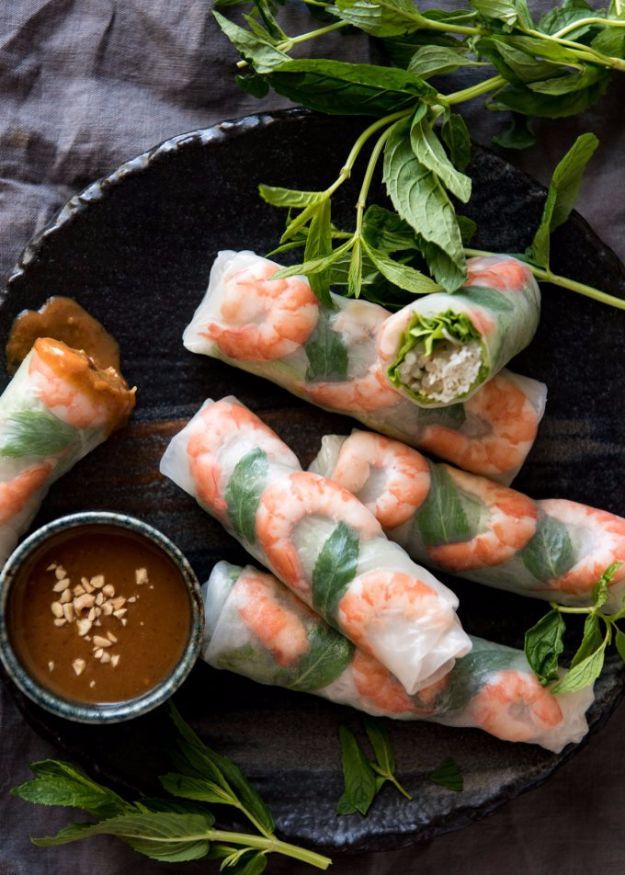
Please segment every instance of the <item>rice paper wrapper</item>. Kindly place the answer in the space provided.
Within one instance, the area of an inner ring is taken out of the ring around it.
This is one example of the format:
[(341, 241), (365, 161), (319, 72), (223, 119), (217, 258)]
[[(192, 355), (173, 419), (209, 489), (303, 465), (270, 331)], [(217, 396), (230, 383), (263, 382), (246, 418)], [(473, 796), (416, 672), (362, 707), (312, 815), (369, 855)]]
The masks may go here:
[(369, 714), (403, 720), (423, 720), (452, 726), (480, 728), (503, 740), (534, 743), (555, 752), (581, 740), (588, 730), (585, 713), (593, 700), (592, 688), (557, 696), (541, 687), (520, 651), (474, 638), (472, 653), (457, 661), (453, 669), (429, 687), (411, 696), (380, 662), (361, 651), (301, 602), (274, 577), (249, 566), (241, 568), (222, 561), (215, 566), (204, 588), (206, 635), (201, 655), (213, 668), (229, 670), (261, 683), (318, 695), (338, 704), (347, 705)]
[(50, 486), (88, 453), (105, 440), (113, 429), (126, 420), (134, 405), (134, 395), (119, 376), (96, 371), (85, 354), (71, 349), (61, 342), (40, 338), (29, 352), (0, 398), (0, 565), (7, 559), (18, 539), (33, 520)]
[[(208, 288), (183, 336), (184, 345), (191, 351), (216, 358), (278, 384), (294, 394), (325, 409), (350, 415), (370, 428), (429, 451), (464, 468), (509, 483), (521, 467), (533, 443), (544, 411), (546, 392), (544, 384), (502, 370), (493, 382), (487, 394), (479, 392), (465, 404), (460, 403), (441, 409), (423, 409), (397, 391), (388, 380), (378, 349), (380, 333), (391, 314), (374, 303), (332, 295), (332, 308), (319, 304), (304, 277), (270, 280), (280, 266), (251, 252), (221, 251), (211, 269)], [(521, 415), (524, 425), (521, 435), (515, 425)]]
[(413, 449), (375, 434), (355, 431), (348, 437), (333, 435), (323, 437), (321, 450), (309, 468), (353, 492), (377, 518), (389, 538), (402, 546), (416, 561), (466, 579), (518, 594), (574, 606), (592, 604), (593, 590), (600, 577), (612, 563), (622, 563), (616, 568), (609, 589), (608, 612), (620, 608), (625, 589), (625, 518), (569, 500), (549, 499), (536, 501), (512, 489), (443, 464), (432, 463)]
[(425, 569), (415, 564), (401, 547), (387, 540), (374, 516), (352, 495), (325, 478), (302, 470), (292, 452), (270, 429), (233, 397), (216, 402), (208, 401), (184, 429), (171, 442), (161, 462), (161, 471), (185, 490), (226, 527), (258, 561), (271, 569), (296, 595), (367, 652), (377, 657), (412, 693), (447, 673), (456, 659), (470, 650), (470, 642), (456, 617), (457, 597)]

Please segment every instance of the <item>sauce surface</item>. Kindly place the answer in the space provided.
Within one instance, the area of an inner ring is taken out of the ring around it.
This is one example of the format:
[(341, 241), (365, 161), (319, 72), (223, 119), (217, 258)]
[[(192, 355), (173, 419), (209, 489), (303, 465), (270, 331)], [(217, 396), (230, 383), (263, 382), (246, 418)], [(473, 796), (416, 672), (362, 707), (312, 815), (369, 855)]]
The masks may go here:
[(71, 348), (85, 351), (100, 369), (104, 370), (110, 367), (121, 373), (119, 347), (117, 341), (107, 332), (103, 326), (73, 299), (61, 296), (53, 296), (38, 310), (25, 310), (14, 321), (6, 348), (7, 371), (13, 373), (31, 349), (36, 339), (43, 337), (47, 337), (64, 342)]
[(120, 702), (146, 693), (169, 675), (181, 657), (190, 636), (191, 622), (190, 598), (183, 579), (174, 562), (155, 545), (135, 533), (101, 525), (85, 526), (54, 536), (25, 564), (11, 588), (8, 610), (8, 630), (14, 651), (27, 672), (43, 686), (66, 699), (91, 703)]

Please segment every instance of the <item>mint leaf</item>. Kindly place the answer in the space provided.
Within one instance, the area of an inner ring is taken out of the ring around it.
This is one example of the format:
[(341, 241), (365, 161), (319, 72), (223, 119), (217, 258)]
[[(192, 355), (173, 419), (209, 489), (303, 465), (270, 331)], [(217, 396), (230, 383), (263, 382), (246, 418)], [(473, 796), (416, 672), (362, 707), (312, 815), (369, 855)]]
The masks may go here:
[(587, 133), (580, 136), (555, 168), (549, 187), (541, 221), (527, 253), (532, 262), (544, 267), (548, 266), (550, 254), (550, 234), (567, 220), (572, 210), (581, 184), (583, 173), (599, 142), (595, 134)]
[(565, 630), (565, 624), (561, 614), (554, 608), (546, 614), (532, 627), (525, 633), (524, 650), (528, 663), (543, 685), (558, 677), (558, 662), (564, 648), (563, 637)]
[(359, 297), (362, 285), (363, 265), (362, 241), (360, 237), (354, 240), (352, 249), (348, 276), (347, 291), (349, 296), (354, 297)]
[(456, 169), (447, 156), (434, 130), (432, 121), (426, 118), (413, 122), (410, 133), (410, 138), (413, 151), (419, 162), (435, 174), (445, 186), (451, 192), (462, 201), (466, 203), (471, 195), (471, 180)]
[[(547, 34), (552, 35), (576, 21), (590, 17), (596, 18), (605, 16), (605, 10), (593, 8), (583, 0), (565, 0), (565, 2), (543, 14), (538, 23), (538, 29)], [(591, 25), (586, 25), (570, 31), (565, 39), (575, 41), (590, 31)]]
[(446, 788), (455, 792), (459, 792), (463, 790), (464, 786), (463, 776), (458, 765), (452, 757), (447, 757), (429, 775), (429, 780), (433, 783)]
[(415, 104), (416, 98), (435, 99), (437, 91), (413, 74), (402, 70), (378, 66), (320, 59), (289, 61), (274, 69), (269, 78), (271, 84), (278, 93), (311, 109), (330, 114), (381, 116)]
[(460, 114), (451, 112), (444, 121), (441, 128), (441, 135), (443, 140), (449, 151), (451, 160), (455, 166), (460, 171), (464, 171), (470, 162), (471, 154), (471, 141), (469, 131), (464, 119)]
[(45, 760), (31, 764), (30, 768), (36, 777), (13, 789), (11, 794), (32, 803), (54, 806), (62, 806), (80, 808), (95, 816), (108, 817), (128, 811), (132, 806), (114, 792), (90, 779), (83, 771), (66, 762), (50, 760)]
[(372, 247), (365, 241), (363, 241), (364, 250), (380, 273), (388, 280), (399, 288), (417, 294), (427, 294), (439, 290), (440, 286), (431, 279), (411, 266), (396, 261), (383, 252)]
[(209, 849), (209, 839), (195, 837), (207, 834), (212, 822), (199, 814), (152, 813), (131, 813), (116, 816), (95, 824), (76, 824), (61, 830), (56, 836), (33, 839), (33, 843), (39, 847), (47, 847), (64, 844), (80, 839), (97, 835), (111, 835), (122, 839), (135, 850), (153, 859), (166, 862), (180, 862), (198, 859), (205, 856)]
[(362, 751), (353, 733), (344, 726), (339, 726), (339, 734), (344, 785), (344, 791), (337, 805), (337, 814), (341, 815), (350, 814), (356, 812), (366, 815), (379, 789), (379, 785), (374, 772), (369, 762)]
[[(325, 199), (318, 206), (311, 220), (306, 241), (304, 256), (306, 262), (320, 258), (325, 258), (332, 253), (332, 240), (330, 199)], [(330, 292), (330, 270), (328, 266), (327, 268), (312, 274), (308, 277), (312, 290), (318, 299), (326, 306), (331, 307), (332, 303)]]
[(408, 69), (424, 80), (434, 76), (454, 72), (460, 68), (485, 66), (484, 63), (468, 58), (464, 47), (452, 48), (446, 46), (426, 45), (418, 49), (412, 57), (408, 65)]
[(309, 364), (306, 374), (306, 381), (311, 382), (316, 380), (331, 381), (341, 381), (347, 379), (349, 357), (347, 348), (340, 334), (331, 329), (331, 311), (320, 307), (318, 322), (311, 336), (304, 347)]
[(259, 184), (258, 189), (263, 200), (272, 206), (290, 208), (302, 208), (315, 203), (320, 200), (323, 192), (305, 191), (295, 190), (286, 188)]
[(256, 515), (261, 495), (265, 487), (268, 467), (268, 462), (266, 454), (262, 449), (256, 448), (245, 455), (236, 465), (229, 480), (224, 496), (228, 507), (228, 515), (234, 530), (238, 537), (249, 543), (254, 544), (256, 540)]
[(283, 64), (289, 60), (289, 56), (275, 48), (271, 41), (238, 26), (223, 16), (214, 9), (213, 14), (220, 28), (241, 55), (253, 65), (257, 73), (262, 74), (268, 73), (274, 68)]
[(510, 27), (516, 23), (519, 17), (519, 13), (516, 4), (510, 0), (471, 0), (471, 4), (483, 17), (497, 19)]
[(314, 567), (312, 578), (313, 608), (328, 621), (335, 617), (338, 604), (344, 592), (356, 575), (359, 552), (359, 539), (357, 534), (344, 523), (340, 522), (324, 543)]
[(168, 773), (159, 777), (159, 781), (165, 790), (172, 795), (186, 799), (208, 803), (232, 805), (232, 795), (213, 781), (197, 777), (174, 773)]
[(183, 719), (173, 704), (170, 704), (170, 716), (180, 734), (177, 744), (177, 755), (175, 759), (180, 771), (215, 783), (233, 799), (232, 804), (243, 812), (266, 835), (272, 834), (275, 829), (275, 825), (272, 815), (256, 789), (252, 786), (235, 763), (205, 745), (191, 728)]
[(372, 204), (365, 212), (363, 220), (363, 236), (366, 243), (373, 248), (387, 254), (407, 250), (419, 249), (414, 230), (402, 219), (395, 213), (385, 208)]
[(426, 546), (433, 546), (468, 541), (477, 533), (482, 510), (480, 502), (460, 490), (444, 465), (436, 464), (430, 466), (431, 484), (427, 498), (415, 517), (417, 527)]
[(403, 35), (419, 28), (423, 19), (417, 12), (412, 0), (376, 0), (372, 3), (365, 0), (336, 0), (335, 6), (328, 8), (332, 14), (369, 34), (380, 38)]
[(509, 110), (526, 115), (544, 118), (563, 118), (583, 112), (589, 108), (602, 96), (606, 89), (609, 81), (609, 75), (607, 71), (601, 81), (582, 90), (562, 95), (554, 95), (538, 94), (520, 83), (515, 85), (511, 84), (496, 92), (496, 96), (488, 103), (488, 108), (492, 110)]
[(412, 797), (399, 782), (395, 774), (395, 759), (393, 749), (387, 729), (381, 721), (370, 718), (365, 718), (364, 723), (367, 736), (373, 749), (376, 760), (370, 764), (373, 770), (385, 781), (391, 782), (400, 793), (411, 801)]
[(47, 411), (23, 410), (9, 415), (3, 424), (3, 431), (0, 447), (0, 456), (8, 457), (37, 456), (43, 458), (59, 454), (79, 441), (79, 431)]
[(442, 260), (432, 257), (435, 253), (424, 251), (429, 266), (438, 282), (448, 290), (456, 289), (463, 283), (466, 273), (463, 243), (453, 207), (439, 179), (416, 158), (410, 145), (410, 121), (403, 121), (396, 124), (385, 145), (383, 177), (389, 197), (398, 213), (420, 236), (424, 241), (437, 247), (447, 258)]
[(545, 583), (558, 577), (571, 568), (575, 561), (575, 554), (567, 527), (554, 517), (540, 511), (534, 536), (519, 553), (520, 557), (523, 563), (530, 573), (538, 580)]

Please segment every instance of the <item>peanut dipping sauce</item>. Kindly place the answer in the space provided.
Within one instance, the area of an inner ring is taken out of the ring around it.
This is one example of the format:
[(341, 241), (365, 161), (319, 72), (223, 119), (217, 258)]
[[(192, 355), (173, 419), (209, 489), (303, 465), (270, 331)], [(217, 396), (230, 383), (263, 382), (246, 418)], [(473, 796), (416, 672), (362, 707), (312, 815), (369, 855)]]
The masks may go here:
[(36, 339), (43, 337), (52, 338), (63, 342), (73, 349), (84, 350), (95, 363), (99, 369), (104, 370), (111, 367), (121, 374), (119, 347), (116, 340), (109, 334), (101, 324), (73, 299), (61, 296), (55, 296), (48, 299), (39, 310), (26, 310), (19, 314), (12, 326), (6, 349), (7, 370), (13, 374), (30, 350)]
[(182, 656), (191, 632), (191, 604), (184, 580), (174, 562), (154, 544), (135, 533), (110, 526), (87, 525), (53, 536), (24, 565), (11, 587), (7, 623), (12, 647), (27, 672), (40, 684), (63, 698), (88, 703), (119, 702), (143, 695), (168, 677)]

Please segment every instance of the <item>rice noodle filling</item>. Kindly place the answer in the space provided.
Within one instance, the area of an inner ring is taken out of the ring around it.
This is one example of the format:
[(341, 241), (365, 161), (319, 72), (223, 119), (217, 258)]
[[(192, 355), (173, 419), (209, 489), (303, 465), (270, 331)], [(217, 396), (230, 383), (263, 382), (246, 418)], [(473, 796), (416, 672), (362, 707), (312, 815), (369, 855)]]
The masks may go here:
[(442, 403), (451, 402), (461, 397), (471, 389), (477, 379), (482, 362), (480, 341), (472, 341), (460, 345), (449, 341), (438, 341), (432, 355), (427, 355), (423, 346), (419, 344), (406, 354), (404, 359), (397, 369), (401, 382), (407, 388), (420, 395)]

